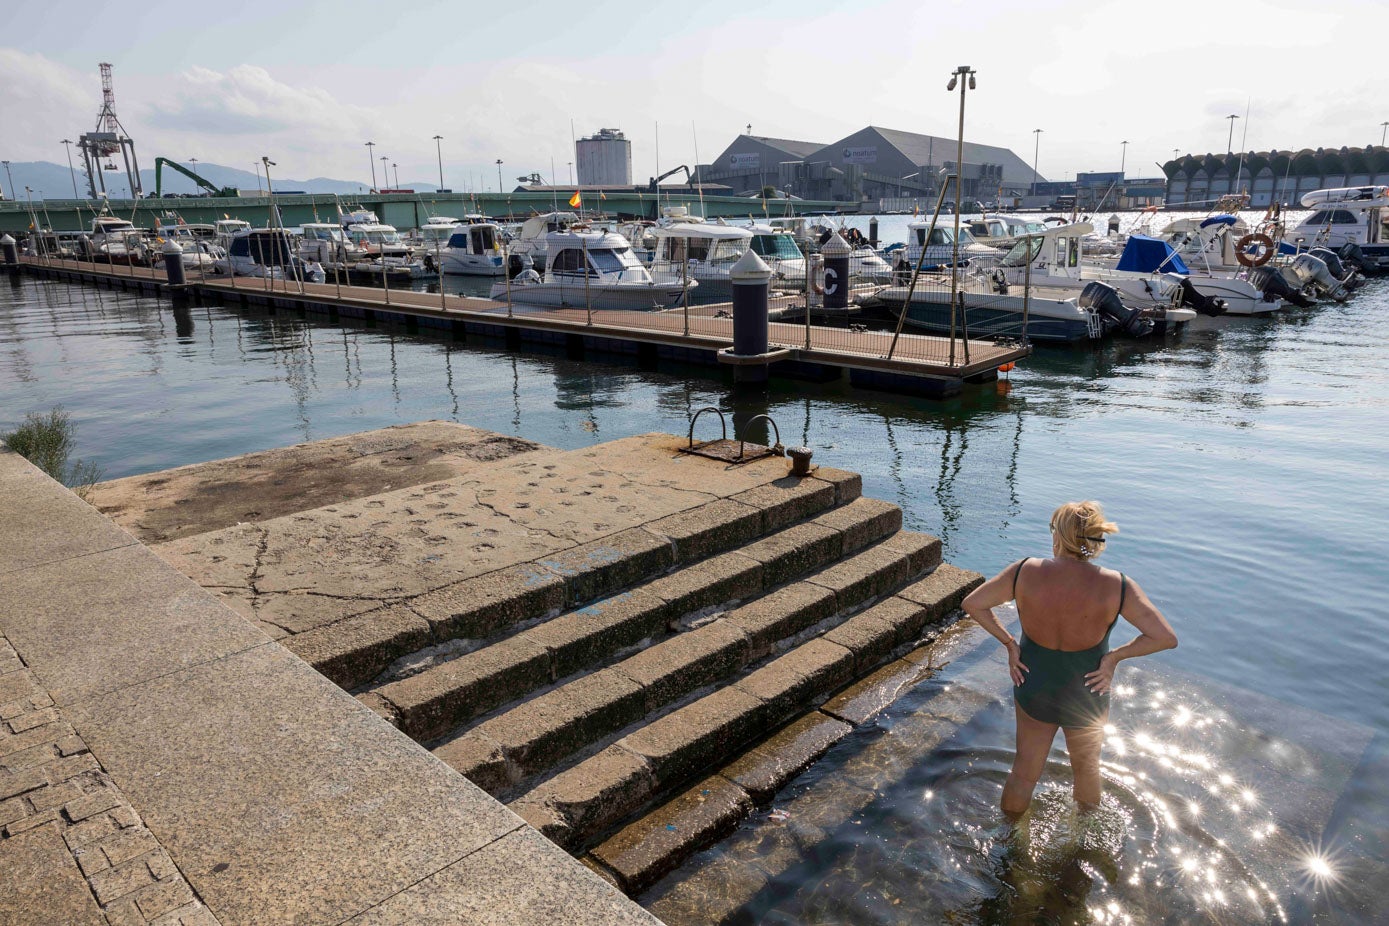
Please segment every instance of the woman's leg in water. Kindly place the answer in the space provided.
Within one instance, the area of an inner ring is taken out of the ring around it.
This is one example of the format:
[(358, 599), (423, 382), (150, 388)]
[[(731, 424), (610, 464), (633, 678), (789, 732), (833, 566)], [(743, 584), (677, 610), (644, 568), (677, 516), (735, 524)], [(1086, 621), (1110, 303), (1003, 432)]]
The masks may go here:
[(1016, 740), (1016, 751), (1013, 767), (1004, 785), (1001, 803), (1002, 811), (1009, 816), (1016, 817), (1022, 815), (1030, 805), (1034, 789), (1045, 767), (1046, 760), (1058, 728), (1055, 724), (1044, 723), (1031, 717), (1015, 702), (1015, 709), (1017, 729)]
[(1103, 729), (1104, 720), (1086, 727), (1063, 728), (1074, 781), (1074, 798), (1081, 809), (1087, 811), (1097, 809), (1101, 801), (1102, 781), (1100, 770), (1100, 756), (1105, 734)]

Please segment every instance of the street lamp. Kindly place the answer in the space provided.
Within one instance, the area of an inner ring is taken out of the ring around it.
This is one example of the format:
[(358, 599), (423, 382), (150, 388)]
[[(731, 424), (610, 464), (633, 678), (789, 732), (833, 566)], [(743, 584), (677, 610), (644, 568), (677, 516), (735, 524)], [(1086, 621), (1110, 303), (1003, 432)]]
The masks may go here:
[(1121, 160), (1120, 180), (1123, 178), (1126, 159), (1126, 151), (1129, 140), (1125, 140), (1121, 142), (1122, 149)]
[(72, 199), (78, 199), (78, 174), (72, 166), (72, 139), (63, 139), (63, 148), (68, 154), (68, 174), (72, 174)]
[(374, 142), (369, 141), (364, 144), (369, 150), (369, 162), (371, 166), (372, 178), (372, 185), (373, 193), (377, 188), (377, 184), (375, 172), (374, 149)]
[(1227, 154), (1232, 154), (1232, 143), (1234, 120), (1241, 118), (1236, 114), (1232, 114), (1226, 117), (1230, 121), (1229, 134), (1227, 140)]
[(14, 188), (12, 178), (10, 171), (10, 160), (2, 160), (0, 163), (4, 168), (6, 173), (7, 179), (6, 189), (9, 191), (9, 197), (14, 200)]
[(398, 172), (398, 165), (396, 162), (392, 162), (392, 166), (396, 189), (401, 189)]
[[(390, 183), (390, 175), (387, 169), (387, 163), (389, 159), (385, 156), (381, 156), (379, 158), (382, 162), (382, 178), (386, 183)], [(378, 188), (377, 192), (380, 193), (382, 189)]]
[(503, 190), (502, 172), (501, 168), (504, 162), (500, 158), (495, 161), (498, 168), (499, 194), (501, 194)]
[(1034, 129), (1034, 157), (1033, 172), (1034, 174), (1031, 187), (1030, 194), (1035, 196), (1036, 190), (1038, 157), (1040, 136), (1043, 130), (1039, 128)]
[(951, 327), (950, 364), (954, 364), (955, 326), (955, 317), (958, 288), (959, 243), (960, 239), (960, 217), (963, 206), (962, 180), (963, 168), (963, 139), (966, 89), (974, 89), (976, 72), (968, 66), (962, 65), (954, 71), (947, 85), (947, 91), (954, 91), (958, 84), (960, 95), (959, 127), (957, 141), (957, 155), (955, 167), (956, 187), (956, 202), (954, 212), (954, 232), (952, 244), (951, 293)]
[(439, 179), (439, 190), (444, 189), (444, 183), (442, 169), (441, 143), (442, 135), (437, 135), (432, 138), (436, 141), (436, 154), (438, 159)]
[(1385, 143), (1386, 135), (1389, 135), (1389, 121), (1381, 122), (1382, 128), (1382, 132), (1381, 147), (1385, 147)]
[(568, 168), (568, 172), (569, 184), (573, 186), (573, 162), (567, 162)]

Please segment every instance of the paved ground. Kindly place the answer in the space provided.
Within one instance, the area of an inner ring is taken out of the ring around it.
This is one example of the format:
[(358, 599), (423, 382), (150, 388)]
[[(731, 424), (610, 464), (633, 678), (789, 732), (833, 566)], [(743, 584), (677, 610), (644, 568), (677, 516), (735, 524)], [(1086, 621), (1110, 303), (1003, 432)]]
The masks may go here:
[(0, 648), (0, 805), (6, 818), (0, 836), (0, 864), (13, 891), (0, 892), (0, 922), (45, 923), (348, 923), (653, 923), (657, 922), (485, 794), (139, 544), (131, 536), (10, 451), (0, 449), (0, 523), (6, 526), (0, 569), (6, 597), (0, 628), (9, 645)]

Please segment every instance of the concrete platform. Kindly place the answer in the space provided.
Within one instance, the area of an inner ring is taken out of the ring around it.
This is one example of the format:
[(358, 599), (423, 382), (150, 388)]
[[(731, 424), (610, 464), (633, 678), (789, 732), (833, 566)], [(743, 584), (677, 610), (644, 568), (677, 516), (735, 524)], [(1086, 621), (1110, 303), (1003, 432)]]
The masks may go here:
[(0, 902), (0, 920), (27, 924), (118, 923), (496, 923), (655, 924), (655, 920), (502, 806), (141, 546), (129, 535), (15, 454), (0, 448), (0, 515), (7, 541), (0, 563), (7, 590), (0, 645), (0, 858), (8, 888)]

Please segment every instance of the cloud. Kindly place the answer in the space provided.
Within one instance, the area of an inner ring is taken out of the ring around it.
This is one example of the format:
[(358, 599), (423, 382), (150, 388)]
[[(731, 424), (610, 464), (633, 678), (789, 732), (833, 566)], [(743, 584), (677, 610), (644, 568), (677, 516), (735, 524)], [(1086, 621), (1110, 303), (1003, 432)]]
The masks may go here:
[(59, 140), (65, 138), (76, 139), (81, 132), (94, 129), (100, 102), (100, 86), (95, 74), (81, 73), (52, 61), (37, 53), (28, 53), (10, 48), (0, 48), (0, 85), (4, 90), (0, 95), (0, 126), (4, 126), (4, 156), (11, 160), (44, 160), (60, 162), (64, 156)]

